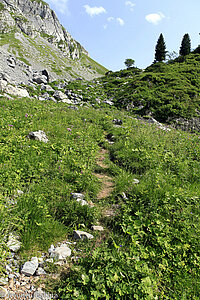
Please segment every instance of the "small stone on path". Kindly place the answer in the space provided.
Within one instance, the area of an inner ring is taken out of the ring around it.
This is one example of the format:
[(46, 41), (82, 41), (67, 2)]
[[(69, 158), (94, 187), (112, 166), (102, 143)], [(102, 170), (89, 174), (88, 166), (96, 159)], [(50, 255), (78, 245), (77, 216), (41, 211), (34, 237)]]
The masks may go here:
[(36, 257), (34, 257), (30, 260), (32, 261), (27, 261), (23, 266), (21, 273), (27, 276), (29, 276), (33, 275), (36, 271), (38, 267), (38, 258)]
[(8, 290), (6, 288), (2, 287), (0, 287), (0, 298), (5, 298), (7, 296), (8, 292)]
[(76, 239), (82, 239), (80, 240), (89, 239), (93, 239), (94, 237), (93, 235), (83, 231), (75, 230), (73, 233), (73, 237)]
[(51, 257), (52, 257), (59, 260), (63, 260), (70, 256), (71, 256), (71, 250), (66, 244), (62, 244), (60, 247), (56, 247), (51, 253)]
[(102, 226), (96, 225), (94, 225), (90, 228), (94, 231), (104, 231), (104, 228)]
[(19, 237), (14, 235), (15, 234), (10, 233), (7, 244), (7, 246), (11, 251), (16, 252), (20, 249), (21, 245), (21, 242), (17, 239), (19, 239)]

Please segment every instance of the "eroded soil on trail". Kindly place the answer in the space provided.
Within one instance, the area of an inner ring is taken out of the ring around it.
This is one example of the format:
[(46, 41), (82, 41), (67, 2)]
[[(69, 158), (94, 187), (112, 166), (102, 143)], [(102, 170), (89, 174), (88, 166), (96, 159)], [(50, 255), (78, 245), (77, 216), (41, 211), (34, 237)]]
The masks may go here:
[(98, 194), (97, 197), (98, 200), (103, 199), (109, 197), (112, 193), (114, 189), (114, 185), (113, 178), (108, 175), (107, 173), (108, 165), (105, 163), (106, 157), (109, 153), (109, 151), (103, 148), (101, 148), (99, 152), (99, 154), (96, 161), (97, 165), (98, 166), (102, 169), (101, 172), (102, 173), (95, 172), (94, 175), (100, 180), (101, 184), (101, 189)]

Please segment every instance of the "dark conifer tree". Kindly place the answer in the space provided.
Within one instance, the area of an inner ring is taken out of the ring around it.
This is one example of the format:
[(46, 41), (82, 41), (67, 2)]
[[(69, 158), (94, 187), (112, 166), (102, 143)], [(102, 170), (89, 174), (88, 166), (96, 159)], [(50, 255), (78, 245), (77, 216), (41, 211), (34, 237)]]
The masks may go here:
[(166, 52), (166, 47), (164, 39), (163, 34), (161, 33), (157, 42), (155, 50), (155, 62), (160, 62), (165, 60), (167, 51)]
[(184, 35), (182, 41), (180, 49), (179, 54), (183, 56), (188, 55), (191, 51), (191, 43), (190, 38), (188, 33)]

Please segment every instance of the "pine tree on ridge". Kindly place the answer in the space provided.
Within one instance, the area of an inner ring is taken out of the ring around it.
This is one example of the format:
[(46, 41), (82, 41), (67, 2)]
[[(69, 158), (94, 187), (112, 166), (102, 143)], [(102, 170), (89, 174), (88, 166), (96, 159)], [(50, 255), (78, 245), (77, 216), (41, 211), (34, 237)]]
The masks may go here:
[(166, 52), (166, 47), (164, 39), (163, 34), (161, 33), (157, 42), (155, 50), (155, 62), (160, 62), (165, 60), (166, 59), (166, 55), (167, 51)]
[(184, 35), (182, 41), (179, 53), (182, 57), (183, 56), (188, 55), (191, 51), (191, 43), (190, 38), (188, 33)]

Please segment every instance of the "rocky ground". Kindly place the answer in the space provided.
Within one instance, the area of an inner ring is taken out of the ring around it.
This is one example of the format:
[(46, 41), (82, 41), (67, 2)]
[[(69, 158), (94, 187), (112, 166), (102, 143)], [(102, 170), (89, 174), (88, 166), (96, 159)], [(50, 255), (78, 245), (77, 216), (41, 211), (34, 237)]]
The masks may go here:
[[(47, 253), (38, 253), (38, 257), (34, 257), (22, 264), (19, 255), (17, 254), (21, 247), (21, 243), (18, 236), (10, 233), (7, 243), (10, 253), (5, 266), (7, 277), (0, 278), (0, 298), (7, 299), (31, 299), (38, 300), (57, 299), (57, 296), (44, 291), (44, 287), (43, 281), (48, 278), (54, 279), (60, 276), (60, 271), (68, 267), (70, 263), (76, 263), (79, 258), (82, 254), (82, 250), (78, 249), (77, 242), (79, 240), (87, 240), (94, 239), (93, 235), (84, 231), (78, 230), (74, 230), (73, 235), (70, 240), (68, 239), (61, 242), (56, 245), (51, 245)], [(97, 166), (100, 166), (105, 173), (103, 175), (97, 172), (94, 174), (100, 179), (101, 185), (101, 189), (98, 196), (98, 199), (103, 199), (109, 196), (112, 192), (114, 183), (112, 177), (106, 175), (107, 166), (105, 162), (106, 156), (109, 153), (102, 147), (97, 158)], [(30, 132), (29, 137), (43, 142), (47, 142), (47, 138), (44, 132), (40, 131), (38, 132)], [(87, 203), (84, 199), (84, 195), (80, 193), (72, 193), (72, 200), (79, 202), (82, 205), (88, 205), (93, 206), (93, 203)], [(116, 206), (103, 211), (104, 217), (111, 217), (115, 215), (117, 210)], [(99, 236), (103, 233), (104, 227), (100, 225), (94, 225), (90, 228), (95, 232), (99, 232)], [(16, 203), (17, 199), (23, 192), (19, 190), (13, 199), (8, 199), (8, 205), (13, 205)], [(58, 267), (58, 273), (49, 272), (49, 267), (51, 266)]]

